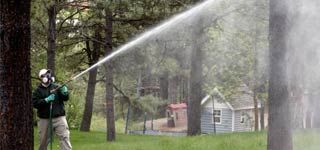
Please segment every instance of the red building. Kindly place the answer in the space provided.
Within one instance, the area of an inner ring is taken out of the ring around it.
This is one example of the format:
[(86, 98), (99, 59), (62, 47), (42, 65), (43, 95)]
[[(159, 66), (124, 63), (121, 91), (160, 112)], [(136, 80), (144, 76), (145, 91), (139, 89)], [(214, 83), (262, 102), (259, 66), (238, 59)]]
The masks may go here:
[(186, 103), (183, 103), (179, 104), (169, 104), (166, 111), (167, 117), (167, 123), (168, 127), (185, 126), (187, 123), (187, 107)]

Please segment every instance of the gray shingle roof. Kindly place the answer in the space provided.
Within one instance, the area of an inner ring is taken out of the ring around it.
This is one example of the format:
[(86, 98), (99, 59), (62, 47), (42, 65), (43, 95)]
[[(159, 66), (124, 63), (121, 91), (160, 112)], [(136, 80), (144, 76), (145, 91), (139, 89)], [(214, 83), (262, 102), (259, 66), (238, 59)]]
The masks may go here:
[(254, 107), (253, 98), (253, 92), (249, 89), (247, 85), (243, 84), (237, 89), (237, 90), (236, 94), (232, 95), (231, 98), (229, 102), (232, 106), (235, 109), (252, 108)]

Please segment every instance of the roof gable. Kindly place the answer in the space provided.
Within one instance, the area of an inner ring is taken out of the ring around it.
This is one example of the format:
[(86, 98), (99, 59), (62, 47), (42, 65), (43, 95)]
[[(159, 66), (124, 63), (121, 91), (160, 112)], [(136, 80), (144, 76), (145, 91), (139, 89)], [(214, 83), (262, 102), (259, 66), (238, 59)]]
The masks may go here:
[[(254, 108), (253, 99), (253, 92), (249, 89), (247, 85), (243, 84), (237, 90), (236, 94), (234, 94), (232, 95), (230, 100), (228, 101), (226, 101), (226, 100), (222, 93), (215, 87), (213, 91), (212, 89), (212, 92), (202, 99), (201, 104), (203, 106), (208, 105), (206, 104), (209, 100), (212, 101), (211, 95), (213, 95), (214, 99), (218, 101), (215, 101), (215, 102), (222, 103), (226, 104), (230, 109), (235, 110), (248, 109), (252, 109)], [(260, 105), (258, 102), (258, 107), (259, 109)]]

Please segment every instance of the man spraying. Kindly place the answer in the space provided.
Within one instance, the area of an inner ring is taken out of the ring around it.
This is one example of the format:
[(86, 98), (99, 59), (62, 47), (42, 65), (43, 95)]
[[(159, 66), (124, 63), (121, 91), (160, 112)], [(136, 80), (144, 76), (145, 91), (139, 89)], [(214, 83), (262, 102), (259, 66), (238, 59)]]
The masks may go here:
[(69, 99), (69, 94), (68, 90), (66, 86), (60, 87), (52, 82), (54, 82), (54, 78), (51, 71), (48, 69), (41, 69), (39, 73), (39, 78), (41, 82), (37, 88), (34, 92), (32, 97), (33, 103), (33, 107), (37, 109), (38, 122), (37, 123), (38, 127), (39, 145), (39, 150), (47, 150), (48, 145), (51, 139), (52, 134), (50, 127), (55, 132), (59, 139), (60, 149), (63, 150), (72, 150), (71, 144), (69, 139), (70, 135), (69, 128), (66, 120), (64, 102)]

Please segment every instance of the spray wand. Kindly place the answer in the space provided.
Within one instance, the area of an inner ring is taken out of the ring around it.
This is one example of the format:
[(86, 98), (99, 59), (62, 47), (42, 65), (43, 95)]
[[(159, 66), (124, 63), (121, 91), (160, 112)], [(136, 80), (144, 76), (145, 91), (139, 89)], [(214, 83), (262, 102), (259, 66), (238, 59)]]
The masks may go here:
[(54, 93), (55, 92), (61, 88), (69, 83), (75, 79), (76, 78), (72, 77), (66, 81), (62, 84), (56, 88), (50, 91), (50, 93)]

